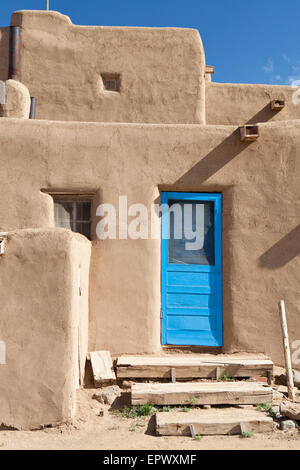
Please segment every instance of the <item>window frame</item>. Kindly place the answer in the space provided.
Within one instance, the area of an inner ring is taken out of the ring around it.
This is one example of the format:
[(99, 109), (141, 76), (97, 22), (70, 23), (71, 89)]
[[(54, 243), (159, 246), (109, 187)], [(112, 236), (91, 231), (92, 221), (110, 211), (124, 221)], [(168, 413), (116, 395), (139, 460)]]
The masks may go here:
[[(103, 88), (105, 92), (114, 93), (120, 93), (121, 91), (121, 74), (119, 73), (101, 73), (101, 77), (103, 85)], [(111, 82), (110, 83), (114, 82), (116, 87), (112, 88), (107, 87), (107, 83)]]
[[(54, 218), (55, 226), (63, 228), (57, 224), (56, 212), (55, 208), (55, 204), (62, 203), (72, 203), (73, 205), (72, 211), (73, 215), (71, 222), (71, 232), (78, 233), (84, 236), (90, 240), (92, 240), (92, 225), (93, 221), (92, 217), (93, 207), (93, 196), (90, 194), (51, 194), (54, 204)], [(90, 203), (90, 216), (88, 220), (82, 220), (77, 219), (77, 213), (78, 209), (77, 204), (81, 202)], [(82, 233), (74, 229), (77, 224), (84, 224), (89, 225), (90, 236), (88, 237)]]

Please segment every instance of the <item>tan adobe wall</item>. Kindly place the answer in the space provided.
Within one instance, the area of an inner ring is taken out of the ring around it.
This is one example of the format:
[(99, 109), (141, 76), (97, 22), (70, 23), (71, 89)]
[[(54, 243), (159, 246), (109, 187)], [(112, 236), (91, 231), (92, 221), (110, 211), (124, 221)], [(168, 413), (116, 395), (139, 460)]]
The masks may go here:
[[(267, 123), (260, 126), (260, 139), (253, 143), (241, 143), (235, 126), (182, 126), (82, 123), (56, 123), (44, 121), (22, 121), (6, 119), (0, 125), (0, 230), (30, 227), (49, 227), (54, 225), (52, 197), (41, 192), (41, 188), (70, 190), (76, 192), (95, 189), (95, 207), (100, 201), (118, 205), (118, 195), (128, 195), (128, 204), (143, 203), (149, 208), (153, 202), (159, 202), (159, 189), (166, 189), (206, 192), (223, 192), (223, 258), (224, 352), (245, 351), (267, 352), (278, 364), (283, 363), (283, 356), (277, 302), (282, 298), (286, 300), (291, 340), (299, 340), (300, 291), (299, 286), (300, 259), (299, 254), (300, 188), (297, 176), (300, 171), (300, 121)], [(107, 349), (114, 353), (150, 353), (160, 351), (160, 238), (152, 240), (93, 240), (92, 245), (90, 284), (90, 350)], [(156, 218), (155, 227), (158, 238), (160, 233), (160, 219)]]
[[(211, 76), (205, 73), (205, 56), (199, 32), (191, 29), (167, 28), (142, 28), (83, 26), (73, 25), (68, 17), (57, 12), (33, 11), (24, 10), (13, 14), (11, 24), (22, 27), (21, 70), (22, 81), (28, 87), (31, 96), (37, 97), (37, 119), (107, 122), (184, 123), (203, 123), (221, 125), (251, 123), (300, 118), (300, 107), (292, 104), (293, 87), (281, 86), (213, 83), (208, 80)], [(0, 28), (0, 80), (6, 80), (8, 71), (9, 28)], [(121, 93), (104, 90), (101, 75), (105, 73), (121, 73)], [(287, 106), (280, 112), (271, 111), (270, 103), (271, 99), (285, 99)]]
[[(29, 88), (31, 96), (37, 97), (37, 119), (89, 121), (100, 121), (161, 123), (203, 123), (205, 119), (205, 63), (204, 52), (200, 36), (197, 30), (173, 28), (141, 28), (78, 26), (72, 24), (69, 18), (56, 12), (34, 11), (22, 11), (12, 14), (12, 25), (22, 26), (22, 62), (21, 69), (22, 81)], [(104, 91), (101, 77), (101, 73), (121, 73), (121, 93)]]
[(0, 80), (4, 81), (8, 79), (9, 56), (9, 27), (3, 27), (1, 28), (0, 29)]
[[(206, 118), (207, 124), (226, 125), (237, 124), (256, 123), (272, 121), (295, 120), (300, 119), (300, 104), (293, 104), (293, 95), (297, 89), (290, 86), (257, 85), (245, 84), (227, 84), (210, 82), (206, 84)], [(285, 107), (280, 111), (275, 111), (271, 109), (271, 100), (285, 100)]]
[[(0, 365), (0, 425), (24, 429), (30, 429), (49, 424), (54, 424), (70, 419), (75, 411), (75, 390), (78, 385), (78, 349), (80, 345), (80, 357), (85, 359), (87, 338), (88, 296), (87, 282), (89, 269), (90, 243), (83, 237), (63, 229), (50, 230), (22, 230), (9, 233), (5, 253), (0, 256), (0, 285), (1, 297), (0, 340), (6, 343), (6, 365)], [(78, 287), (78, 268), (81, 264), (82, 296), (79, 300)], [(77, 338), (81, 338), (79, 346)]]
[(29, 119), (30, 109), (30, 95), (28, 90), (21, 82), (11, 79), (1, 83), (4, 85), (5, 104), (0, 107), (0, 117), (8, 117), (25, 119)]

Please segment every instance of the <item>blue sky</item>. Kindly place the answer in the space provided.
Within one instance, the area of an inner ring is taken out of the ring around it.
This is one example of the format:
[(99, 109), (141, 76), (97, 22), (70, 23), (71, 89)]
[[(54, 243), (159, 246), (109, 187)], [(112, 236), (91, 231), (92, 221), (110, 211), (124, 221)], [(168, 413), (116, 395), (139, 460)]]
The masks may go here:
[[(163, 27), (167, 26), (196, 28), (200, 32), (205, 48), (207, 64), (216, 66), (216, 72), (212, 80), (222, 82), (287, 84), (300, 79), (300, 0), (294, 0), (184, 0), (50, 0), (50, 9), (69, 15), (74, 24), (99, 25), (154, 26)], [(11, 12), (21, 9), (45, 9), (45, 0), (2, 0), (0, 8), (0, 26), (9, 25)]]

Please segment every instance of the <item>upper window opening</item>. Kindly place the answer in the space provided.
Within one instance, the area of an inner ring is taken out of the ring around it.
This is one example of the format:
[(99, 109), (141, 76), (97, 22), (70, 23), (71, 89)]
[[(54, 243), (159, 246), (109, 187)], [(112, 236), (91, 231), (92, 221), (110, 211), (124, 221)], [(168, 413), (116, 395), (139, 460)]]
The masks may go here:
[(85, 199), (79, 199), (73, 198), (64, 197), (60, 198), (54, 198), (55, 218), (56, 226), (66, 228), (79, 233), (85, 236), (89, 239), (91, 239), (91, 200)]
[(120, 74), (104, 73), (102, 74), (101, 75), (102, 79), (104, 88), (106, 91), (120, 92), (121, 84), (121, 76)]

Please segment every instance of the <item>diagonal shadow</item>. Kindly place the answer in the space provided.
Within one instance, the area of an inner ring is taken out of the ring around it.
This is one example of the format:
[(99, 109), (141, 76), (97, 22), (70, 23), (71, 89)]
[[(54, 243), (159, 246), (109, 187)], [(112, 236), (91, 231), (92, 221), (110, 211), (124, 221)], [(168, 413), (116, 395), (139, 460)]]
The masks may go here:
[(237, 129), (210, 152), (188, 171), (178, 179), (176, 183), (193, 184), (199, 185), (208, 179), (246, 149), (252, 142), (240, 142), (240, 133), (239, 129)]
[(300, 223), (298, 226), (286, 235), (273, 246), (262, 255), (260, 256), (259, 261), (260, 266), (270, 269), (275, 269), (280, 268), (284, 266), (297, 256), (300, 252)]
[(270, 102), (256, 114), (250, 119), (248, 120), (246, 124), (255, 124), (269, 121), (271, 119), (277, 114), (281, 111), (281, 109), (277, 110), (273, 110), (272, 111)]

